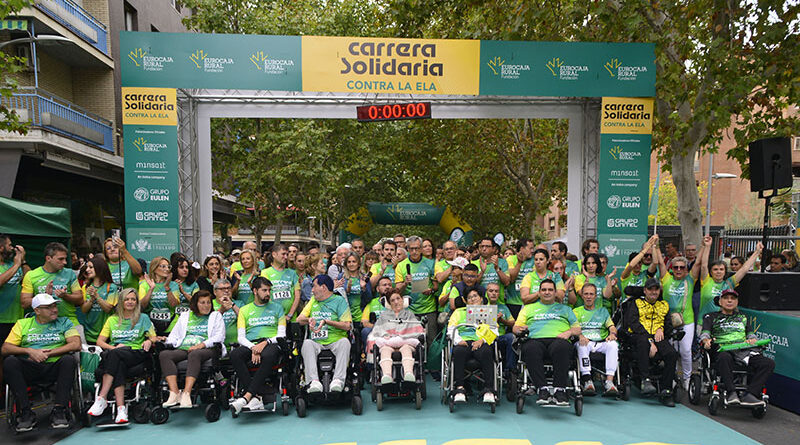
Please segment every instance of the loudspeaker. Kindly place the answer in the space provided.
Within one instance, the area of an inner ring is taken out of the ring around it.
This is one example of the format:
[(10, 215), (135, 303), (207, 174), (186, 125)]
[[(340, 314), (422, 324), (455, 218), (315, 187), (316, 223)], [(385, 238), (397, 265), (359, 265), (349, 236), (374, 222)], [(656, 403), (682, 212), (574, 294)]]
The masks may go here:
[(792, 169), (791, 146), (790, 138), (769, 138), (755, 141), (749, 144), (750, 182), (752, 192), (792, 187)]
[(797, 291), (800, 287), (800, 272), (781, 272), (773, 273), (749, 272), (742, 280), (737, 289), (739, 293), (739, 306), (750, 309), (759, 310), (800, 310), (800, 296)]

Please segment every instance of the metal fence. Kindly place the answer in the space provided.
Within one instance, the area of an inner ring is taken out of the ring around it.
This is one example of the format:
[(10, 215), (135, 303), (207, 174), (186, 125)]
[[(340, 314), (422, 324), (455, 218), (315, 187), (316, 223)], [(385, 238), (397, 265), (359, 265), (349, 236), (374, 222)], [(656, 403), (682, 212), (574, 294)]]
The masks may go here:
[[(755, 228), (732, 229), (722, 231), (720, 235), (720, 244), (721, 250), (720, 254), (731, 251), (732, 255), (745, 257), (755, 250), (756, 244), (762, 240), (763, 232), (762, 226)], [(769, 227), (767, 234), (769, 239), (766, 248), (777, 254), (785, 249), (795, 250), (796, 244), (800, 237), (796, 236), (794, 227), (790, 225)]]
[(100, 22), (80, 6), (68, 0), (36, 0), (35, 5), (37, 8), (74, 32), (103, 53), (109, 56), (107, 32), (107, 26)]

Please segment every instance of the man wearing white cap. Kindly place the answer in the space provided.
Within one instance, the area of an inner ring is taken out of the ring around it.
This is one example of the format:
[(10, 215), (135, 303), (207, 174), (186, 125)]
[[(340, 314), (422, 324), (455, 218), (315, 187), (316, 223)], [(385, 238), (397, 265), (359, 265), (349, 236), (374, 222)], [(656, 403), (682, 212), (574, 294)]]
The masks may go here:
[(35, 427), (36, 417), (30, 407), (27, 391), (28, 384), (34, 381), (57, 382), (54, 405), (50, 419), (52, 428), (67, 428), (69, 424), (66, 411), (70, 397), (77, 364), (76, 359), (69, 353), (79, 351), (81, 347), (79, 334), (72, 322), (67, 317), (58, 317), (58, 303), (50, 294), (37, 294), (30, 302), (36, 316), (17, 320), (2, 348), (4, 374), (6, 382), (15, 396), (19, 416), (15, 427), (17, 432), (30, 431)]

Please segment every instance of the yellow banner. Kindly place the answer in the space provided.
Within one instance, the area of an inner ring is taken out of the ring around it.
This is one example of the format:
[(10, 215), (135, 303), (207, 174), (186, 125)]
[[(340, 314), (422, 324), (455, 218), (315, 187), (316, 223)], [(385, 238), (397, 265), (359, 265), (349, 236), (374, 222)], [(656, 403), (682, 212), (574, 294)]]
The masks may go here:
[(652, 134), (652, 126), (654, 103), (654, 98), (633, 98), (611, 97), (602, 97), (601, 120), (601, 133), (608, 134)]
[(338, 92), (361, 92), (397, 94), (424, 94), (479, 95), (479, 67), (480, 41), (344, 37), (302, 36), (302, 65), (303, 91)]
[(122, 87), (122, 108), (124, 125), (148, 125), (177, 126), (176, 90), (171, 88)]

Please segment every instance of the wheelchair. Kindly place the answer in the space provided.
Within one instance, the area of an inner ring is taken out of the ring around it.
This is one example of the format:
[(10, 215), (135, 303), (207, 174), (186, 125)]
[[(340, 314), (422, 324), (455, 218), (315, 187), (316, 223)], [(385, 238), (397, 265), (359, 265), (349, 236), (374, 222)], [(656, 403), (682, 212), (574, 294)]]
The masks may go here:
[(383, 411), (384, 399), (410, 399), (414, 401), (416, 410), (420, 410), (426, 389), (424, 369), (425, 345), (425, 335), (418, 337), (419, 344), (415, 348), (413, 353), (414, 361), (413, 370), (415, 377), (415, 382), (405, 382), (403, 377), (402, 357), (400, 351), (393, 351), (391, 356), (392, 362), (392, 372), (393, 382), (388, 384), (381, 384), (382, 371), (379, 365), (380, 357), (380, 348), (374, 344), (371, 353), (373, 365), (370, 377), (373, 399), (378, 411)]
[[(591, 352), (589, 356), (590, 364), (591, 367), (589, 376), (595, 384), (596, 389), (603, 386), (596, 383), (600, 382), (605, 382), (606, 378), (605, 367), (605, 354), (597, 352)], [(623, 381), (618, 361), (618, 365), (613, 380), (614, 384), (617, 388), (618, 394), (613, 397), (617, 400), (621, 400), (628, 401), (630, 397), (630, 392), (628, 387), (626, 387)], [(577, 361), (577, 369), (580, 369)]]
[[(80, 374), (80, 353), (76, 352), (71, 354), (76, 362), (76, 370), (73, 382), (69, 404), (66, 408), (71, 423), (78, 423), (82, 426), (89, 426), (90, 419), (86, 411), (87, 409), (83, 394), (83, 389)], [(5, 385), (5, 415), (8, 427), (13, 431), (15, 435), (19, 433), (16, 429), (19, 412), (14, 395), (9, 386)], [(48, 400), (49, 397), (55, 394), (56, 382), (48, 382), (34, 381), (28, 383), (29, 388), (28, 390), (29, 396), (32, 400), (38, 397), (43, 401)]]
[[(703, 349), (701, 352), (701, 356), (699, 373), (694, 374), (690, 377), (688, 394), (689, 400), (693, 405), (699, 405), (702, 395), (710, 395), (708, 403), (708, 410), (710, 415), (715, 416), (719, 413), (720, 409), (725, 409), (729, 407), (721, 378), (713, 365), (710, 353)], [(733, 371), (735, 391), (740, 392), (747, 391), (748, 386), (749, 374), (747, 367), (736, 361)], [(763, 406), (741, 406), (741, 408), (750, 409), (753, 417), (759, 419), (764, 418), (769, 402), (769, 397), (766, 392), (766, 388), (762, 388), (762, 394)]]
[[(211, 359), (206, 360), (203, 364), (192, 391), (193, 409), (205, 403), (204, 414), (207, 422), (215, 422), (220, 418), (221, 410), (228, 410), (229, 396), (226, 386), (229, 379), (221, 372), (225, 368), (221, 359), (222, 345), (217, 343), (213, 346), (215, 352)], [(159, 425), (167, 422), (171, 411), (180, 410), (179, 405), (165, 409), (162, 405), (170, 391), (163, 376), (159, 380), (159, 384), (156, 390), (155, 404), (150, 414), (150, 421), (154, 424)], [(183, 360), (177, 364), (178, 376), (178, 385), (182, 388), (189, 360)], [(165, 349), (164, 344), (160, 342), (155, 344), (158, 352)], [(229, 364), (226, 369), (230, 369)]]
[[(348, 366), (342, 391), (338, 392), (331, 391), (330, 386), (333, 380), (336, 358), (331, 350), (322, 350), (317, 356), (317, 367), (319, 380), (323, 388), (320, 393), (308, 393), (310, 382), (305, 382), (304, 366), (302, 355), (299, 356), (293, 371), (293, 382), (292, 386), (295, 390), (295, 407), (298, 417), (302, 418), (306, 417), (309, 402), (324, 405), (331, 405), (343, 403), (349, 401), (354, 415), (361, 415), (363, 411), (363, 401), (360, 394), (363, 383), (363, 377), (360, 373), (362, 352), (358, 348), (358, 343), (355, 338), (355, 334), (351, 328), (348, 334), (348, 338), (351, 346)], [(310, 339), (310, 334), (307, 328), (305, 339)]]
[[(143, 363), (134, 366), (127, 371), (128, 375), (125, 384), (125, 402), (128, 407), (131, 420), (135, 423), (145, 424), (150, 421), (157, 397), (158, 385), (160, 376), (158, 363), (155, 352), (151, 349)], [(110, 412), (110, 421), (94, 423), (99, 428), (111, 428), (123, 426), (127, 426), (128, 424), (117, 425), (113, 420), (116, 415), (117, 406), (113, 396), (113, 387), (109, 395), (109, 405), (106, 412)], [(95, 372), (94, 396), (98, 397), (104, 372), (102, 362)], [(84, 346), (86, 352), (99, 354), (99, 346)], [(91, 416), (88, 416), (89, 420), (91, 425)]]
[[(476, 383), (484, 386), (485, 379), (491, 379), (492, 385), (492, 390), (495, 395), (495, 402), (490, 404), (490, 409), (491, 413), (495, 413), (497, 404), (499, 400), (499, 393), (503, 377), (502, 361), (496, 341), (491, 344), (493, 359), (493, 368), (494, 372), (492, 376), (484, 376), (481, 371), (479, 362), (473, 358), (468, 359), (465, 364), (464, 384), (468, 400), (474, 392), (471, 384)], [(451, 413), (455, 411), (455, 391), (454, 372), (452, 360), (452, 356), (454, 345), (453, 340), (448, 334), (446, 347), (442, 350), (441, 363), (441, 371), (440, 392), (442, 404), (447, 404)], [(457, 329), (461, 327), (476, 327), (473, 325), (461, 324), (454, 327)]]
[[(241, 413), (274, 412), (278, 411), (278, 397), (280, 400), (281, 411), (283, 416), (288, 416), (290, 409), (290, 403), (296, 395), (295, 390), (292, 384), (293, 378), (292, 372), (294, 359), (290, 351), (289, 343), (281, 342), (280, 345), (282, 354), (279, 362), (273, 368), (273, 374), (269, 380), (266, 394), (262, 395), (265, 403), (263, 410), (252, 411), (247, 409), (243, 409), (240, 414), (236, 414), (231, 407), (231, 413), (233, 418), (237, 418)], [(231, 368), (230, 372), (231, 378), (229, 388), (229, 402), (242, 395), (246, 392), (246, 388), (240, 387), (241, 385), (238, 375)], [(250, 363), (248, 367), (251, 374), (258, 370), (260, 366)], [(237, 344), (231, 345), (231, 350), (240, 346)], [(253, 343), (260, 343), (259, 339)]]
[[(529, 339), (526, 332), (517, 335), (514, 344), (514, 349), (517, 356), (517, 370), (509, 377), (508, 398), (516, 398), (516, 412), (521, 415), (524, 411), (525, 401), (527, 396), (535, 396), (537, 389), (533, 384), (532, 378), (526, 364), (523, 359), (522, 347)], [(566, 393), (569, 399), (573, 399), (573, 405), (574, 411), (577, 416), (581, 416), (583, 409), (583, 396), (580, 384), (577, 357), (577, 352), (573, 346), (572, 351), (574, 360), (570, 360), (571, 365), (568, 374), (568, 378), (570, 385), (565, 388)], [(544, 362), (546, 385), (553, 386), (554, 382), (553, 376), (554, 370), (552, 363), (549, 359), (545, 359)]]

